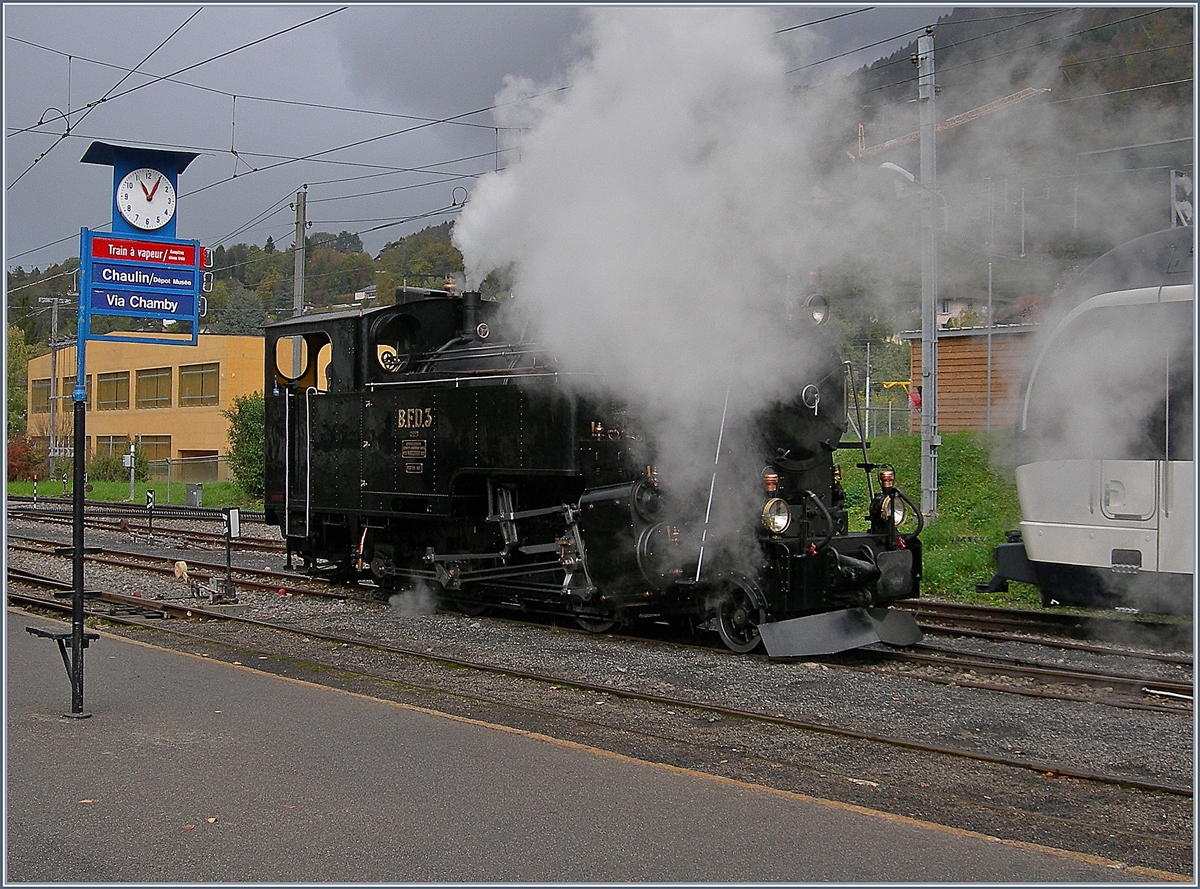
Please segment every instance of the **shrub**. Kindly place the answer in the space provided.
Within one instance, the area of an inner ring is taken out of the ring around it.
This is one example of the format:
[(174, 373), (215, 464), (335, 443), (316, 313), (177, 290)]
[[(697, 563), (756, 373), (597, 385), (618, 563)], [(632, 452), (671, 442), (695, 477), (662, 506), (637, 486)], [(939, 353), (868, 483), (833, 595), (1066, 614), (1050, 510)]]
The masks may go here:
[(120, 454), (99, 454), (94, 457), (87, 467), (87, 477), (89, 481), (117, 482), (128, 478), (128, 470), (123, 466)]
[(45, 453), (35, 446), (26, 435), (14, 435), (7, 440), (7, 481), (25, 481), (32, 480), (40, 474), (44, 476)]
[(230, 445), (228, 460), (231, 472), (241, 488), (252, 497), (262, 497), (264, 490), (264, 395), (259, 392), (235, 397), (229, 409), (221, 413), (229, 421), (228, 438)]

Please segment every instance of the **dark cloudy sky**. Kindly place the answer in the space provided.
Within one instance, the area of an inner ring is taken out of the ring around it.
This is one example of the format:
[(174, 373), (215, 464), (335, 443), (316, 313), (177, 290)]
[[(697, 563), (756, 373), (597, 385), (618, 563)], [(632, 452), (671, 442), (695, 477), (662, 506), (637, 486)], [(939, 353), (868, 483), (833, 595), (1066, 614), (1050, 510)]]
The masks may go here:
[[(358, 232), (369, 252), (429, 224), (450, 220), (479, 175), (507, 163), (490, 109), (509, 77), (547, 84), (566, 81), (573, 62), (588, 50), (577, 37), (584, 29), (586, 7), (543, 5), (268, 5), (3, 4), (5, 163), (4, 247), (6, 267), (43, 267), (78, 254), (79, 229), (107, 230), (112, 169), (79, 162), (93, 140), (197, 152), (199, 156), (181, 177), (177, 236), (213, 246), (273, 239), (282, 249), (293, 241), (295, 192), (307, 184), (311, 230)], [(915, 39), (915, 32), (951, 7), (888, 5), (771, 6), (779, 30), (838, 17), (778, 35), (794, 64), (794, 84), (820, 82), (872, 61)]]

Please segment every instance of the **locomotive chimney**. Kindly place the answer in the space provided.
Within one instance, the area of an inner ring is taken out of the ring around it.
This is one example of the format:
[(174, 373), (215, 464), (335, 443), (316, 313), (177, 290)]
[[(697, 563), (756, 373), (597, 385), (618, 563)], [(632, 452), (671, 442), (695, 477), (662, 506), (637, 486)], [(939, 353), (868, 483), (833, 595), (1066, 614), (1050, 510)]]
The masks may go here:
[(462, 298), (463, 324), (461, 334), (464, 338), (481, 340), (487, 338), (489, 331), (487, 323), (481, 323), (479, 319), (481, 300), (481, 293), (476, 291), (463, 291)]

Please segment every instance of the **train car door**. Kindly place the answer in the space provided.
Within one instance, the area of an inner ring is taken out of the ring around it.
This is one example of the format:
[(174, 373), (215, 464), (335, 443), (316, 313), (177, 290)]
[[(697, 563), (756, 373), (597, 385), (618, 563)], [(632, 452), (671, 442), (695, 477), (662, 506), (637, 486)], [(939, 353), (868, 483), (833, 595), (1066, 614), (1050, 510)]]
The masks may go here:
[(285, 458), (285, 510), (284, 535), (290, 537), (304, 537), (308, 536), (309, 514), (309, 502), (311, 483), (311, 393), (289, 391), (286, 396), (285, 411), (285, 423), (287, 431), (287, 448)]
[(1154, 518), (1157, 512), (1158, 476), (1159, 463), (1155, 461), (1100, 460), (1101, 509), (1104, 515), (1111, 520), (1145, 522)]

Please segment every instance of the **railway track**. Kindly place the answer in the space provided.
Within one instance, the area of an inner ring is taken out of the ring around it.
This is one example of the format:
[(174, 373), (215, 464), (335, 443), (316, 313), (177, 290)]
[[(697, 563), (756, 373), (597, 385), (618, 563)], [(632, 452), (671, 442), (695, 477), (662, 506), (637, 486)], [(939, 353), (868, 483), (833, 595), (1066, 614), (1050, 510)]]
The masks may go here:
[[(1078, 667), (1068, 668), (1043, 662), (1005, 656), (974, 653), (920, 643), (902, 651), (871, 649), (867, 657), (942, 671), (941, 676), (928, 672), (917, 677), (924, 680), (993, 690), (1042, 698), (1100, 703), (1121, 708), (1165, 712), (1188, 711), (1193, 703), (1194, 685), (1190, 678), (1186, 681), (1169, 680), (1154, 676), (1108, 672)], [(980, 676), (1005, 677), (1030, 683), (1024, 686), (1010, 683), (1002, 685)], [(1095, 689), (1103, 693), (1099, 698), (1070, 690), (1080, 687)]]
[[(85, 529), (129, 535), (134, 541), (140, 537), (146, 544), (154, 544), (156, 534), (158, 544), (170, 544), (179, 548), (224, 549), (226, 542), (225, 534), (200, 531), (193, 528), (181, 529), (160, 523), (157, 529), (149, 522), (135, 524), (127, 516), (109, 520), (94, 517), (84, 519)], [(251, 551), (281, 554), (285, 552), (285, 544), (281, 541), (249, 537), (237, 538), (236, 547), (239, 551)], [(31, 516), (27, 513), (10, 513), (10, 517), (28, 519), (44, 524), (70, 526), (74, 523), (71, 517), (55, 513)]]
[[(129, 517), (147, 518), (152, 513), (156, 518), (170, 520), (193, 520), (221, 522), (223, 518), (223, 510), (218, 508), (175, 506), (169, 504), (155, 505), (152, 510), (145, 505), (108, 501), (84, 501), (84, 517)], [(73, 502), (70, 498), (40, 498), (8, 496), (8, 516), (38, 518), (45, 516), (72, 516)], [(239, 510), (240, 520), (244, 522), (263, 522), (265, 517), (263, 512)]]
[[(1175, 713), (1192, 706), (1192, 689), (1190, 675), (1186, 682), (1128, 673), (1074, 668), (1043, 661), (969, 653), (926, 645), (901, 651), (880, 646), (826, 658), (822, 662), (837, 667), (863, 662), (910, 667), (904, 674), (923, 681), (981, 688), (1034, 697), (1072, 701), (1089, 701), (1123, 708)], [(362, 601), (378, 600), (378, 589), (335, 586), (308, 578), (237, 566), (231, 571), (235, 587), (244, 590)], [(174, 557), (111, 549), (85, 555), (85, 561), (132, 571), (148, 571), (160, 575), (174, 575), (177, 569)], [(215, 585), (213, 577), (223, 581), (226, 573), (224, 565), (188, 560), (188, 570), (193, 592), (200, 583)], [(1191, 657), (1150, 652), (1120, 652), (1098, 646), (1089, 646), (1090, 651), (1134, 659), (1164, 660), (1191, 671)], [(60, 554), (63, 548), (52, 541), (18, 536), (10, 537), (10, 548), (46, 555)], [(181, 594), (172, 601), (198, 602), (201, 594)], [(680, 645), (699, 645), (694, 639)], [(1054, 648), (1052, 639), (1041, 643)], [(226, 604), (239, 600), (222, 598)], [(644, 633), (631, 638), (646, 639)], [(572, 632), (561, 627), (555, 632)]]
[(936, 632), (952, 631), (985, 639), (1032, 641), (1031, 636), (1045, 636), (1054, 639), (1054, 644), (1079, 650), (1095, 650), (1094, 643), (1132, 644), (1176, 651), (1191, 651), (1194, 631), (1191, 621), (1138, 615), (1083, 615), (1059, 611), (1039, 611), (938, 602), (917, 599), (902, 603), (899, 607), (912, 613), (924, 630)]
[[(235, 566), (230, 571), (235, 586), (275, 593), (279, 592), (335, 599), (355, 598), (356, 594), (353, 587), (338, 587), (315, 579), (276, 572)], [(131, 571), (144, 571), (159, 575), (177, 576), (177, 559), (173, 556), (159, 556), (127, 550), (98, 548), (84, 553), (85, 564), (105, 565)], [(14, 535), (9, 535), (9, 549), (46, 556), (68, 556), (71, 548), (51, 541)], [(186, 561), (188, 580), (203, 584), (213, 583), (214, 578), (223, 580), (227, 573), (225, 564), (195, 560), (189, 557)], [(360, 592), (356, 597), (365, 598)]]
[[(477, 660), (444, 654), (302, 626), (241, 616), (195, 604), (149, 600), (116, 593), (95, 592), (86, 609), (89, 616), (129, 626), (142, 626), (149, 617), (232, 622), (278, 632), (386, 653), (458, 670), (465, 670), (612, 696), (669, 708), (688, 708), (695, 711), (899, 747), (924, 753), (963, 758), (1063, 777), (1190, 797), (1192, 788), (1120, 775), (1090, 773), (1023, 758), (997, 756), (878, 734), (854, 731), (819, 722), (663, 695), (623, 689), (607, 685), (489, 664)], [(62, 581), (26, 574), (10, 577), (8, 601), (30, 607), (68, 613), (71, 605), (59, 599), (14, 591), (13, 581), (61, 589)], [(188, 635), (168, 622), (158, 622), (157, 629), (179, 635)], [(473, 683), (460, 684), (455, 694), (462, 695)]]

